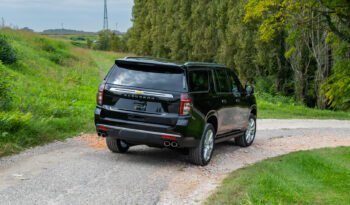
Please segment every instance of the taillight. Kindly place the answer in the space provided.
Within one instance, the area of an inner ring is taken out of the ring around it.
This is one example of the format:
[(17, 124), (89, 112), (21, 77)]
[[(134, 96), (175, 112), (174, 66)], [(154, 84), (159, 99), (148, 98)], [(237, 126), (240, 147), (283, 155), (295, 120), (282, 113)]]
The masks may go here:
[(98, 105), (102, 105), (103, 103), (104, 91), (105, 85), (103, 82), (99, 87), (98, 93), (97, 94), (97, 98), (96, 100)]
[(188, 94), (181, 94), (180, 110), (179, 113), (181, 115), (189, 115), (191, 111), (192, 101), (189, 96)]

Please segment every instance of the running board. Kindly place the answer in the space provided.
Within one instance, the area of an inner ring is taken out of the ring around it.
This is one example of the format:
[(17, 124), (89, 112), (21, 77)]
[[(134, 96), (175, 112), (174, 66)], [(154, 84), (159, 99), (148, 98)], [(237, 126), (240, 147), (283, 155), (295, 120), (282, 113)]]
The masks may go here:
[(226, 141), (233, 138), (239, 137), (243, 135), (245, 131), (239, 131), (237, 132), (229, 133), (217, 136), (216, 140), (215, 138), (215, 143), (218, 143)]

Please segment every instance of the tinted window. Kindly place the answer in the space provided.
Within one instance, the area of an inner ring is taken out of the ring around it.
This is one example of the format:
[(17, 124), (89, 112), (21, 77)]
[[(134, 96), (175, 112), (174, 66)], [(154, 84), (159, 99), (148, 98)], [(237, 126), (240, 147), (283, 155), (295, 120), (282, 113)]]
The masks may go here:
[(199, 70), (201, 71), (193, 71), (189, 72), (189, 80), (190, 88), (192, 92), (207, 91), (209, 90), (209, 71), (203, 70)]
[(230, 91), (230, 87), (231, 87), (227, 77), (227, 74), (225, 70), (216, 70), (215, 73), (216, 73), (216, 77), (217, 91), (220, 92), (232, 92)]
[(124, 68), (115, 66), (113, 70), (107, 79), (107, 83), (118, 85), (128, 86), (141, 88), (162, 90), (177, 91), (182, 91), (185, 89), (184, 80), (184, 74), (182, 70), (176, 69), (154, 69), (150, 68), (144, 69)]

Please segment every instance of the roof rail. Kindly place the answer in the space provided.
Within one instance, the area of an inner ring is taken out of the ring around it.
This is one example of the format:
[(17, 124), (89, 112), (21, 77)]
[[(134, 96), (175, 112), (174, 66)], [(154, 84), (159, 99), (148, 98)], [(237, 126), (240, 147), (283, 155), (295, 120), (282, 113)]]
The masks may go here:
[(198, 62), (187, 62), (183, 65), (188, 66), (201, 66), (216, 67), (226, 67), (225, 65), (221, 64), (214, 63)]

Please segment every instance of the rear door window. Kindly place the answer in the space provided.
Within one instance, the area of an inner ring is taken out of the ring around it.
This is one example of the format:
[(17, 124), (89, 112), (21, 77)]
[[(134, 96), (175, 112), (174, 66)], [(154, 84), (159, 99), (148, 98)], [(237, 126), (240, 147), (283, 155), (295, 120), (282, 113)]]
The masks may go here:
[(189, 74), (189, 81), (190, 91), (193, 92), (208, 92), (209, 90), (209, 71), (207, 70), (200, 70), (196, 71), (190, 71)]
[(180, 92), (186, 89), (184, 71), (180, 69), (163, 68), (145, 68), (141, 69), (133, 68), (126, 68), (115, 66), (113, 70), (108, 77), (107, 82), (108, 83), (116, 85), (127, 86), (138, 88), (152, 89), (159, 90), (176, 91)]
[(217, 92), (222, 93), (229, 93), (231, 92), (230, 89), (231, 86), (230, 85), (229, 79), (228, 79), (226, 70), (221, 69), (219, 70), (220, 69), (216, 70), (215, 71), (217, 90)]

